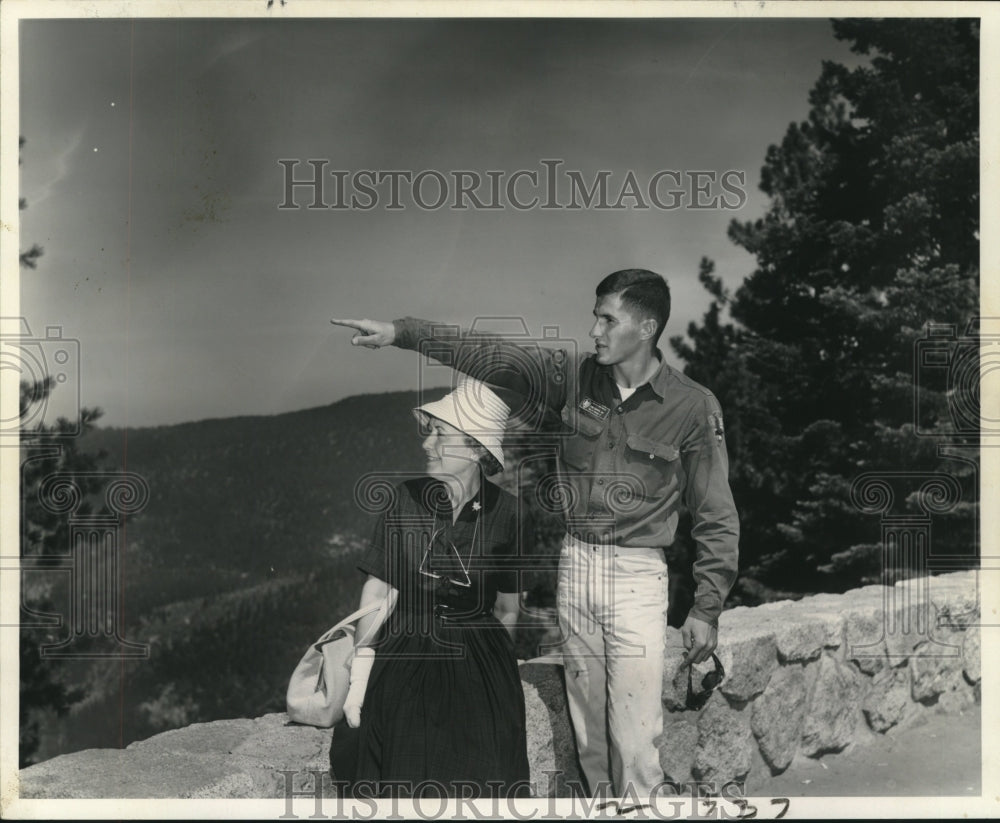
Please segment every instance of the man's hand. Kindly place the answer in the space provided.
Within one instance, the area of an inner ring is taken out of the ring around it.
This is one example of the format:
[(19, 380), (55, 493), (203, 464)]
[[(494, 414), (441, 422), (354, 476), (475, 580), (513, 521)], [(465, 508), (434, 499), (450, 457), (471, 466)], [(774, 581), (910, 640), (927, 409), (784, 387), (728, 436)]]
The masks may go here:
[(689, 615), (682, 626), (681, 631), (683, 644), (686, 650), (685, 657), (685, 664), (697, 664), (709, 659), (716, 647), (718, 634), (717, 629), (706, 622)]
[(363, 346), (374, 349), (391, 345), (395, 339), (395, 328), (392, 322), (376, 321), (364, 319), (360, 320), (344, 319), (330, 319), (332, 324), (354, 329), (359, 333), (354, 335), (351, 341), (353, 346)]

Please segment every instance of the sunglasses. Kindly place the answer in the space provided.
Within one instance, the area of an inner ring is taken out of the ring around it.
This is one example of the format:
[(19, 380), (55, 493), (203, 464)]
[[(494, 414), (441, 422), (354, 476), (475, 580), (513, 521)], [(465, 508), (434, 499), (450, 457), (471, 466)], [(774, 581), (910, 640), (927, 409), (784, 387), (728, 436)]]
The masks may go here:
[[(463, 562), (456, 546), (452, 541), (448, 541), (451, 550), (458, 562), (464, 580), (449, 576), (443, 575), (432, 570), (428, 563), (428, 559), (431, 554), (432, 547), (444, 530), (444, 527), (434, 530), (427, 542), (427, 544), (418, 568), (418, 574), (434, 579), (447, 579), (452, 583), (458, 586), (467, 588), (471, 586), (471, 579), (469, 575), (469, 565)], [(471, 552), (470, 550), (469, 564), (471, 564)]]
[(705, 674), (701, 683), (701, 691), (695, 693), (693, 687), (693, 665), (688, 664), (688, 679), (687, 692), (685, 704), (688, 710), (699, 710), (704, 707), (713, 692), (723, 681), (725, 677), (725, 670), (719, 658), (713, 652), (712, 657), (714, 669)]

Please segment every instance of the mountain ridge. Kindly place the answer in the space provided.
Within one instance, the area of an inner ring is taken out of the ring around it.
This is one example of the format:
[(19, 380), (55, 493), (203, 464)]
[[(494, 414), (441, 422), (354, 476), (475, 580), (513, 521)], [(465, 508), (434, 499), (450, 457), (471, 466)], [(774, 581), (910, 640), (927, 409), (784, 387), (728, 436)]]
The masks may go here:
[(105, 467), (140, 474), (151, 489), (148, 503), (142, 512), (128, 518), (125, 558), (131, 572), (126, 580), (130, 600), (138, 605), (140, 614), (153, 607), (192, 596), (203, 596), (243, 587), (278, 576), (310, 570), (328, 556), (332, 541), (366, 538), (373, 516), (354, 503), (354, 489), (358, 480), (373, 473), (419, 472), (423, 466), (421, 439), (410, 410), (422, 400), (436, 399), (448, 389), (353, 395), (327, 405), (278, 414), (215, 418), (162, 426), (133, 428), (97, 427), (81, 439), (81, 450), (105, 452)]

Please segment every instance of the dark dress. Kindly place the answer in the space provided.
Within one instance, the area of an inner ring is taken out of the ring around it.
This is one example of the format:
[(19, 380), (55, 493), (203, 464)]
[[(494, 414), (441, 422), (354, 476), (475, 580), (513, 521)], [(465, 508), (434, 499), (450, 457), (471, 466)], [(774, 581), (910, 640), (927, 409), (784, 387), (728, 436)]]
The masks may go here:
[(380, 518), (368, 551), (358, 566), (362, 571), (385, 580), (400, 592), (395, 609), (373, 644), (376, 653), (357, 730), (338, 724), (331, 744), (331, 769), (334, 779), (348, 784), (348, 793), (370, 796), (528, 796), (529, 771), (526, 746), (524, 697), (513, 647), (506, 629), (492, 614), (497, 592), (518, 592), (521, 537), (516, 498), (484, 479), (477, 497), (467, 503), (453, 525), (451, 506), (442, 482), (426, 477), (398, 484), (390, 508)]

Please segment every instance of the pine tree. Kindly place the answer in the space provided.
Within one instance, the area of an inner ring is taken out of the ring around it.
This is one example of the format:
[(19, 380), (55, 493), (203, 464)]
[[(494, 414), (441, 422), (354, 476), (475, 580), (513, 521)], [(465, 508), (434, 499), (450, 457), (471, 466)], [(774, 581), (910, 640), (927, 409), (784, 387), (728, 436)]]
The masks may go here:
[[(94, 490), (94, 480), (87, 476), (97, 470), (103, 455), (86, 453), (78, 449), (76, 439), (92, 428), (103, 412), (99, 409), (80, 409), (78, 420), (59, 419), (55, 424), (31, 423), (39, 409), (45, 406), (55, 386), (54, 380), (47, 376), (39, 380), (21, 381), (19, 404), (21, 460), (21, 556), (25, 561), (66, 553), (69, 542), (69, 525), (66, 516), (52, 513), (42, 505), (38, 492), (45, 479), (54, 474), (72, 477), (85, 496)], [(53, 605), (54, 582), (51, 575), (21, 574), (22, 627), (19, 648), (20, 668), (19, 711), (20, 717), (19, 762), (22, 767), (33, 763), (39, 747), (42, 718), (50, 712), (63, 717), (71, 706), (83, 698), (83, 689), (65, 683), (55, 663), (41, 659), (40, 648), (60, 640), (55, 627), (45, 625), (56, 611)], [(36, 244), (19, 256), (22, 268), (34, 270), (44, 251)], [(83, 515), (92, 510), (92, 501), (84, 500), (77, 511)], [(26, 200), (20, 199), (20, 209), (27, 208)]]
[[(979, 384), (949, 385), (946, 367), (924, 374), (914, 356), (932, 324), (953, 324), (960, 336), (978, 309), (979, 25), (977, 20), (835, 20), (833, 33), (871, 61), (853, 70), (827, 61), (811, 94), (808, 121), (790, 124), (780, 145), (768, 148), (760, 185), (771, 201), (765, 216), (755, 221), (731, 223), (729, 239), (755, 256), (756, 268), (731, 296), (705, 260), (699, 277), (713, 298), (702, 322), (670, 341), (691, 376), (715, 390), (727, 414), (734, 490), (744, 526), (741, 547), (745, 597), (750, 600), (756, 582), (794, 591), (835, 590), (883, 579), (879, 519), (861, 511), (851, 498), (851, 485), (863, 472), (947, 473), (962, 487), (962, 502), (946, 515), (948, 528), (934, 528), (934, 554), (969, 555), (975, 548), (975, 469), (939, 455), (934, 432), (974, 448), (979, 435), (970, 427), (955, 433), (955, 403), (976, 404)], [(977, 355), (975, 345), (954, 344), (946, 356)], [(916, 511), (918, 491), (905, 504)]]

